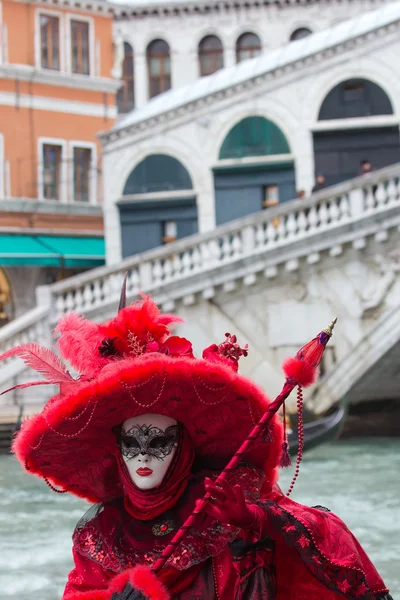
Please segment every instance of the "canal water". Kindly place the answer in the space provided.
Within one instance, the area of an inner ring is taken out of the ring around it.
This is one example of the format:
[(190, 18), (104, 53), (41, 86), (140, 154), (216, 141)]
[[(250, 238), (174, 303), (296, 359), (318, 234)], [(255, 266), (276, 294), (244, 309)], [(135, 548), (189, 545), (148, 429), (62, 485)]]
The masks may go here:
[[(391, 590), (394, 600), (400, 600), (400, 439), (358, 439), (351, 441), (341, 441), (320, 447), (305, 456), (298, 481), (292, 495), (293, 499), (308, 505), (322, 504), (340, 516), (359, 538)], [(88, 506), (85, 502), (68, 496), (55, 494), (40, 480), (24, 473), (12, 456), (0, 456), (0, 463), (0, 594), (1, 600), (60, 600), (68, 573), (72, 566), (71, 555), (71, 536), (74, 526)], [(287, 472), (280, 478), (283, 489), (289, 484), (291, 472)]]

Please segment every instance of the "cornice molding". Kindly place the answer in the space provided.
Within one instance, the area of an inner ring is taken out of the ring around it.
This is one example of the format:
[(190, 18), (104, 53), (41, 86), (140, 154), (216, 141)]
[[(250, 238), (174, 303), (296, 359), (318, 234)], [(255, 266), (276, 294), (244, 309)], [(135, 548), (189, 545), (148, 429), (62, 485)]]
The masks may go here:
[(360, 47), (375, 40), (379, 40), (385, 35), (394, 33), (400, 30), (400, 19), (346, 40), (334, 46), (328, 47), (304, 57), (278, 66), (255, 76), (232, 85), (228, 85), (223, 89), (218, 89), (186, 103), (175, 106), (169, 110), (156, 114), (120, 129), (108, 131), (99, 135), (104, 147), (113, 142), (117, 142), (136, 134), (142, 134), (149, 130), (161, 125), (170, 124), (190, 115), (205, 108), (216, 102), (222, 102), (245, 92), (248, 94), (251, 89), (259, 88), (267, 82), (271, 83), (286, 76), (309, 68), (316, 64), (320, 65), (323, 60), (333, 58), (344, 53)]
[[(134, 1), (130, 4), (110, 4), (113, 16), (117, 20), (127, 20), (149, 16), (154, 17), (168, 17), (173, 16), (180, 17), (197, 16), (202, 14), (206, 15), (228, 13), (234, 11), (239, 11), (245, 8), (247, 12), (253, 8), (259, 10), (264, 7), (274, 6), (279, 5), (279, 10), (292, 7), (293, 3), (287, 0), (225, 0), (222, 4), (220, 0), (202, 0), (183, 2), (176, 1), (168, 2), (153, 2), (143, 3), (135, 5)], [(323, 4), (323, 0), (309, 0), (308, 4)], [(376, 3), (371, 0), (371, 6), (376, 7)], [(379, 0), (383, 5), (387, 0)]]
[[(114, 13), (114, 5), (110, 2), (98, 0), (35, 0), (35, 4), (39, 6), (45, 6), (53, 8), (61, 8), (63, 9), (68, 8), (76, 11), (112, 17)], [(14, 2), (28, 4), (27, 0), (13, 0)]]
[(0, 65), (0, 79), (17, 79), (21, 81), (27, 81), (41, 84), (72, 88), (107, 93), (115, 93), (121, 85), (121, 81), (109, 78), (88, 76), (81, 76), (76, 74), (40, 69), (29, 65), (15, 64), (9, 63)]

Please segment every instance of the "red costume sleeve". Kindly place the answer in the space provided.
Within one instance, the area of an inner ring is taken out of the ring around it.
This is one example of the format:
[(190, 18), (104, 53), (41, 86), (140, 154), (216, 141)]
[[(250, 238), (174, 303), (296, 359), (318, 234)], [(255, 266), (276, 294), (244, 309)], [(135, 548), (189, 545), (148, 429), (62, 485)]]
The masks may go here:
[[(264, 514), (259, 521), (260, 528), (259, 535), (272, 537), (276, 544), (276, 564), (277, 576), (285, 590), (283, 595), (278, 594), (278, 598), (304, 598), (299, 591), (315, 584), (316, 580), (333, 594), (327, 598), (347, 598), (351, 600), (375, 600), (384, 596), (389, 591), (360, 544), (344, 523), (334, 514), (323, 508), (310, 508), (297, 503), (276, 491), (273, 495), (262, 501), (261, 507)], [(309, 600), (314, 600), (313, 596), (309, 594)]]
[(105, 600), (109, 598), (109, 594), (105, 594), (111, 580), (115, 573), (109, 572), (103, 569), (100, 565), (88, 558), (81, 555), (73, 548), (73, 555), (75, 568), (70, 572), (62, 600)]

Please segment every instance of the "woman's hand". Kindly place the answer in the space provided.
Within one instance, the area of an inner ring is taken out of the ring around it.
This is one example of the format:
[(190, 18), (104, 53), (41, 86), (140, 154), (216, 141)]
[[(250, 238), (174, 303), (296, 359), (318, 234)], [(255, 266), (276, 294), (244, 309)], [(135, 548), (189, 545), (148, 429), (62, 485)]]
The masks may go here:
[(262, 509), (254, 504), (247, 503), (241, 488), (238, 484), (234, 486), (223, 480), (217, 485), (208, 478), (205, 478), (205, 487), (206, 491), (211, 497), (204, 507), (205, 512), (219, 521), (243, 529), (252, 529), (257, 526), (261, 515)]

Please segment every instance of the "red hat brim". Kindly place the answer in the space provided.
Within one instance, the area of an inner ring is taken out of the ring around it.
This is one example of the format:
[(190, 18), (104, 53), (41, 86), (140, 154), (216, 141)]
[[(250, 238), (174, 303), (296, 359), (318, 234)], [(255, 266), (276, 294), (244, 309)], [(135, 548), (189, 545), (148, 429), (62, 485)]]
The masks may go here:
[[(160, 354), (148, 354), (139, 358), (115, 362), (104, 368), (97, 379), (83, 384), (73, 384), (66, 393), (53, 397), (47, 404), (41, 413), (25, 421), (14, 442), (13, 449), (19, 459), (28, 471), (48, 479), (51, 483), (92, 502), (104, 502), (122, 494), (116, 461), (117, 443), (113, 429), (131, 417), (147, 413), (165, 414), (184, 424), (193, 442), (197, 457), (203, 459), (209, 468), (222, 468), (231, 458), (267, 409), (269, 400), (260, 388), (225, 365), (186, 357), (173, 358)], [(265, 470), (267, 478), (271, 481), (276, 479), (275, 469), (279, 463), (282, 440), (282, 427), (276, 416), (270, 425), (268, 440), (259, 439), (245, 458), (250, 463)]]

